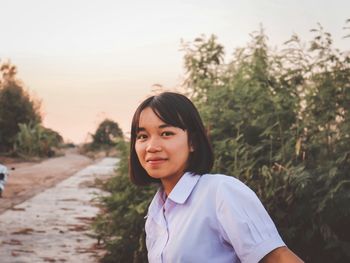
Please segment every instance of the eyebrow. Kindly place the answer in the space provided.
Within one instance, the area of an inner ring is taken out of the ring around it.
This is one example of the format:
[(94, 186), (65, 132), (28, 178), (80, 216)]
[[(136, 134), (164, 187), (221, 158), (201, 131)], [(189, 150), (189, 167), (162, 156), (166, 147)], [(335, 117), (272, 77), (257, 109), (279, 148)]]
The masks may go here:
[[(157, 127), (160, 129), (171, 127), (175, 127), (174, 126), (167, 124), (163, 124)], [(137, 132), (145, 131), (146, 129), (143, 127), (138, 127), (137, 130)]]

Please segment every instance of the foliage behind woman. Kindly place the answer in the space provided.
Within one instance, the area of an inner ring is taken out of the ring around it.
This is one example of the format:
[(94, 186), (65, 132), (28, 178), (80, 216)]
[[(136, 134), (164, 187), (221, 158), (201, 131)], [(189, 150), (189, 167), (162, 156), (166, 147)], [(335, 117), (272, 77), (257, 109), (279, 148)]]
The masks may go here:
[[(266, 44), (267, 38), (262, 30), (254, 33), (251, 41), (246, 48), (237, 49), (232, 60), (228, 64), (223, 63), (224, 49), (217, 42), (215, 36), (208, 39), (204, 37), (196, 39), (193, 43), (185, 44), (185, 65), (187, 72), (186, 84), (190, 95), (199, 108), (212, 138), (216, 157), (215, 170), (221, 173), (230, 174), (239, 178), (255, 190), (272, 217), (286, 243), (307, 262), (342, 262), (349, 261), (350, 231), (348, 224), (350, 220), (350, 197), (348, 172), (350, 168), (350, 120), (349, 116), (350, 104), (350, 58), (346, 52), (340, 52), (333, 48), (331, 36), (320, 27), (314, 31), (315, 37), (305, 49), (297, 36), (292, 36), (291, 40), (287, 41), (282, 51), (271, 51)], [(109, 251), (105, 258), (105, 262), (146, 262), (142, 217), (154, 193), (154, 189), (136, 190), (127, 180), (127, 154), (125, 150), (119, 170), (120, 176), (113, 179), (111, 191), (112, 195), (104, 200), (107, 205), (107, 211), (99, 225), (101, 237), (108, 243)]]

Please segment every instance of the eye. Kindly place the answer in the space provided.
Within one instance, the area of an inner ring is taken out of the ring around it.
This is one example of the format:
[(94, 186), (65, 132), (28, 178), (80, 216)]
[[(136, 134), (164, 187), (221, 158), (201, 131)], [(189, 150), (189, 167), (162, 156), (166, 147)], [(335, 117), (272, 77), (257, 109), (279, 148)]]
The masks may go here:
[(147, 135), (145, 134), (138, 134), (136, 138), (138, 140), (143, 140), (147, 139)]
[(174, 135), (174, 132), (169, 131), (165, 131), (161, 133), (161, 136), (166, 137), (168, 137)]

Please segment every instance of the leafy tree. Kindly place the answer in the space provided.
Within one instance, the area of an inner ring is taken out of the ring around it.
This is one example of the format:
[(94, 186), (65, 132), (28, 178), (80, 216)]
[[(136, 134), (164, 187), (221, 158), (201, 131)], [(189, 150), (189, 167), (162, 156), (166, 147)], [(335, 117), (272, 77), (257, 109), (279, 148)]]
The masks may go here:
[(319, 262), (331, 261), (336, 262), (344, 262), (344, 258), (349, 260), (350, 232), (346, 226), (350, 219), (350, 207), (344, 204), (350, 201), (350, 181), (348, 172), (350, 168), (349, 150), (350, 120), (349, 116), (350, 104), (350, 59), (349, 54), (333, 48), (331, 35), (319, 25), (317, 29), (312, 30), (315, 36), (309, 47), (310, 61), (309, 83), (305, 89), (305, 109), (302, 113), (303, 121), (303, 147), (305, 154), (304, 165), (312, 177), (312, 188), (308, 189), (313, 192), (310, 203), (312, 209), (310, 227), (313, 231), (312, 241), (317, 240), (312, 256)]
[(12, 64), (2, 64), (0, 70), (3, 76), (0, 80), (0, 151), (7, 151), (12, 149), (17, 134), (19, 130), (18, 124), (41, 123), (40, 107), (40, 103), (36, 100), (30, 97), (29, 93), (24, 89), (22, 84), (15, 78), (16, 74), (16, 69)]
[(95, 134), (92, 135), (93, 139), (92, 145), (96, 147), (103, 145), (107, 146), (111, 146), (115, 145), (118, 138), (122, 138), (123, 137), (123, 133), (118, 124), (118, 123), (108, 119), (106, 119), (100, 123), (95, 133)]
[(223, 61), (224, 51), (224, 47), (217, 43), (217, 38), (213, 35), (207, 39), (203, 34), (202, 36), (195, 39), (193, 43), (183, 43), (183, 50), (187, 52), (185, 53), (184, 60), (186, 72), (186, 78), (185, 85), (191, 87), (191, 95), (196, 98), (198, 102), (205, 103), (206, 98), (206, 94), (208, 90), (212, 85), (218, 81), (218, 76), (220, 72), (220, 68), (218, 67)]

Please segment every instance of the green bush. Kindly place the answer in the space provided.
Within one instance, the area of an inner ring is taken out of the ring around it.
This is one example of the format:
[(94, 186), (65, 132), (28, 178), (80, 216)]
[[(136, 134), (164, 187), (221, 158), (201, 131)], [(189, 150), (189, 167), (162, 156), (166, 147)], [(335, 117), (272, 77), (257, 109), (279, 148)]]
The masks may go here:
[(24, 157), (31, 157), (35, 156), (46, 157), (50, 157), (54, 155), (53, 147), (58, 147), (64, 141), (60, 134), (50, 129), (43, 127), (41, 124), (37, 123), (35, 124), (19, 124), (19, 132), (17, 133), (14, 148), (15, 153)]
[[(203, 65), (204, 70), (200, 70), (188, 63), (187, 71), (190, 78), (195, 78), (196, 82), (188, 81), (188, 88), (208, 126), (216, 156), (214, 171), (238, 177), (256, 191), (277, 225), (282, 236), (291, 249), (308, 262), (342, 262), (350, 260), (350, 234), (348, 224), (350, 220), (350, 181), (348, 172), (350, 168), (350, 120), (349, 116), (350, 104), (350, 56), (333, 48), (330, 34), (320, 27), (314, 30), (315, 37), (309, 44), (308, 49), (303, 49), (298, 37), (294, 36), (287, 42), (285, 50), (271, 52), (266, 43), (266, 37), (262, 30), (253, 34), (252, 41), (244, 48), (237, 50), (232, 61), (228, 64), (218, 64), (216, 72), (221, 72), (210, 81), (205, 74), (207, 66)], [(201, 38), (197, 40), (187, 51), (186, 59), (192, 61), (204, 56), (197, 53), (207, 52), (205, 46), (210, 46), (217, 49), (218, 58), (211, 60), (220, 61), (221, 45), (212, 43), (212, 39)]]

